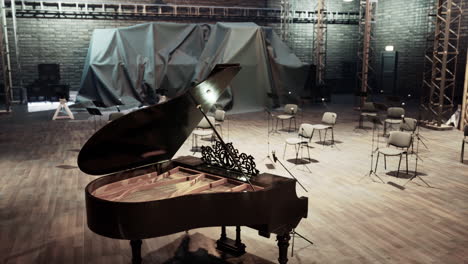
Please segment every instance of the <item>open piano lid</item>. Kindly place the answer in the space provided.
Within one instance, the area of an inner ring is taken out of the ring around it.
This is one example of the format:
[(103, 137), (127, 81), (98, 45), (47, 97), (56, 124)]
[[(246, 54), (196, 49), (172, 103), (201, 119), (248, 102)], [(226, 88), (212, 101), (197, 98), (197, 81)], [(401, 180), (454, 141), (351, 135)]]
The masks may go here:
[(197, 108), (199, 104), (204, 112), (208, 112), (222, 94), (241, 68), (238, 64), (218, 64), (204, 81), (188, 89), (183, 93), (174, 98), (163, 103), (138, 110), (109, 123), (95, 133), (83, 146), (78, 157), (78, 165), (82, 172), (93, 175), (102, 175), (129, 169), (157, 162), (171, 159), (201, 120), (203, 116)]

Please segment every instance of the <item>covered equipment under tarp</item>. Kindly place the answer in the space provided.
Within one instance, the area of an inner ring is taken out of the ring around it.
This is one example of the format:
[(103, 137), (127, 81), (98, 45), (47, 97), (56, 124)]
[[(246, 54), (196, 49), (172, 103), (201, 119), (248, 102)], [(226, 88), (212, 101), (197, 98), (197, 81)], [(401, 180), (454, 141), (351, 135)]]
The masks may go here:
[(196, 83), (206, 78), (208, 73), (219, 63), (240, 63), (243, 68), (231, 84), (231, 88), (218, 101), (219, 106), (236, 110), (254, 110), (265, 106), (269, 106), (273, 103), (266, 94), (271, 93), (279, 95), (280, 101), (275, 103), (286, 103), (292, 99), (280, 95), (288, 95), (299, 97), (303, 92), (308, 66), (303, 64), (289, 49), (270, 28), (263, 28), (253, 23), (218, 23), (214, 25), (202, 24), (158, 23), (149, 23), (124, 28), (110, 29), (98, 29), (93, 32), (84, 68), (77, 102), (90, 101), (99, 101), (108, 106), (121, 104), (130, 105), (152, 104), (155, 100), (156, 92), (165, 89), (169, 97), (173, 96)]

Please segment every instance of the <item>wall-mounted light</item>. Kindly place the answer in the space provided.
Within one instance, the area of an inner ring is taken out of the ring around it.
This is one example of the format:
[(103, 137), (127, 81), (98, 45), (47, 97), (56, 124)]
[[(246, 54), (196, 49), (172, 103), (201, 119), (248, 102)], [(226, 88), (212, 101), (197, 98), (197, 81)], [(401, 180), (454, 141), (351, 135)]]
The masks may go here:
[(394, 51), (394, 46), (392, 45), (387, 45), (389, 46), (385, 46), (385, 51)]
[(352, 2), (354, 0), (342, 0), (345, 2)]

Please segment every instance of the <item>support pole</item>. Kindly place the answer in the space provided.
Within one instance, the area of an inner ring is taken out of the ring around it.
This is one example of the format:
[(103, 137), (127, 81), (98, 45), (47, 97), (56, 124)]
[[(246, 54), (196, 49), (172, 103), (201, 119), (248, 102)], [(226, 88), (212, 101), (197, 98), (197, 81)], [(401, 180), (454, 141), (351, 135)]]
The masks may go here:
[(460, 129), (463, 129), (465, 125), (468, 125), (468, 50), (467, 52), (467, 64), (465, 70), (464, 89), (461, 113)]

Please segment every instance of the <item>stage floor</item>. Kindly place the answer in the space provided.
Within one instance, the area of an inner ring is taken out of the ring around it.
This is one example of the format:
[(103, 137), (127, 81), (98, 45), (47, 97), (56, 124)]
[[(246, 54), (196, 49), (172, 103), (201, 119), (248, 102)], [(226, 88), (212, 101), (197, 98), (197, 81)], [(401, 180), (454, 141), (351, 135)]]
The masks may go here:
[[(434, 131), (422, 128), (420, 132), (428, 149), (419, 144), (419, 154), (422, 160), (418, 164), (418, 178), (403, 186), (413, 174), (405, 175), (403, 161), (401, 178), (395, 178), (399, 158), (388, 157), (386, 171), (382, 159), (377, 172), (383, 183), (375, 176), (369, 178), (372, 130), (356, 130), (358, 112), (352, 110), (352, 105), (331, 105), (308, 106), (297, 118), (297, 122), (318, 123), (324, 111), (337, 111), (338, 117), (335, 132), (336, 146), (318, 144), (318, 135), (312, 140), (310, 151), (312, 161), (305, 166), (293, 164), (294, 148), (289, 146), (283, 161), (284, 139), (298, 135), (281, 131), (268, 137), (267, 118), (264, 112), (230, 115), (223, 125), (223, 136), (242, 152), (253, 155), (260, 171), (289, 177), (286, 171), (277, 164), (273, 164), (266, 156), (275, 149), (277, 155), (309, 191), (297, 187), (297, 195), (309, 197), (308, 217), (302, 221), (296, 231), (313, 241), (313, 246), (296, 237), (294, 257), (290, 257), (290, 263), (468, 263), (468, 152), (464, 164), (459, 162), (462, 137), (462, 131)], [(0, 115), (0, 260), (4, 263), (130, 263), (131, 254), (128, 242), (105, 238), (95, 234), (87, 228), (84, 198), (84, 188), (94, 177), (86, 175), (77, 168), (76, 160), (80, 148), (94, 131), (94, 122), (84, 113), (77, 113), (77, 120), (50, 120), (54, 112), (32, 113), (18, 109), (12, 115)], [(254, 230), (243, 228), (243, 240), (249, 253), (276, 263), (278, 251), (274, 235), (269, 240), (259, 236)], [(182, 236), (182, 232), (168, 236), (144, 240), (142, 252), (146, 263), (159, 263), (160, 258), (153, 254)], [(218, 239), (220, 227), (191, 230), (190, 234), (200, 233), (212, 239)], [(191, 137), (175, 156), (191, 154)], [(415, 157), (409, 156), (410, 172), (415, 170)], [(385, 146), (385, 138), (379, 136), (379, 147)], [(406, 116), (417, 116), (414, 111)], [(233, 227), (228, 232), (233, 236)]]

